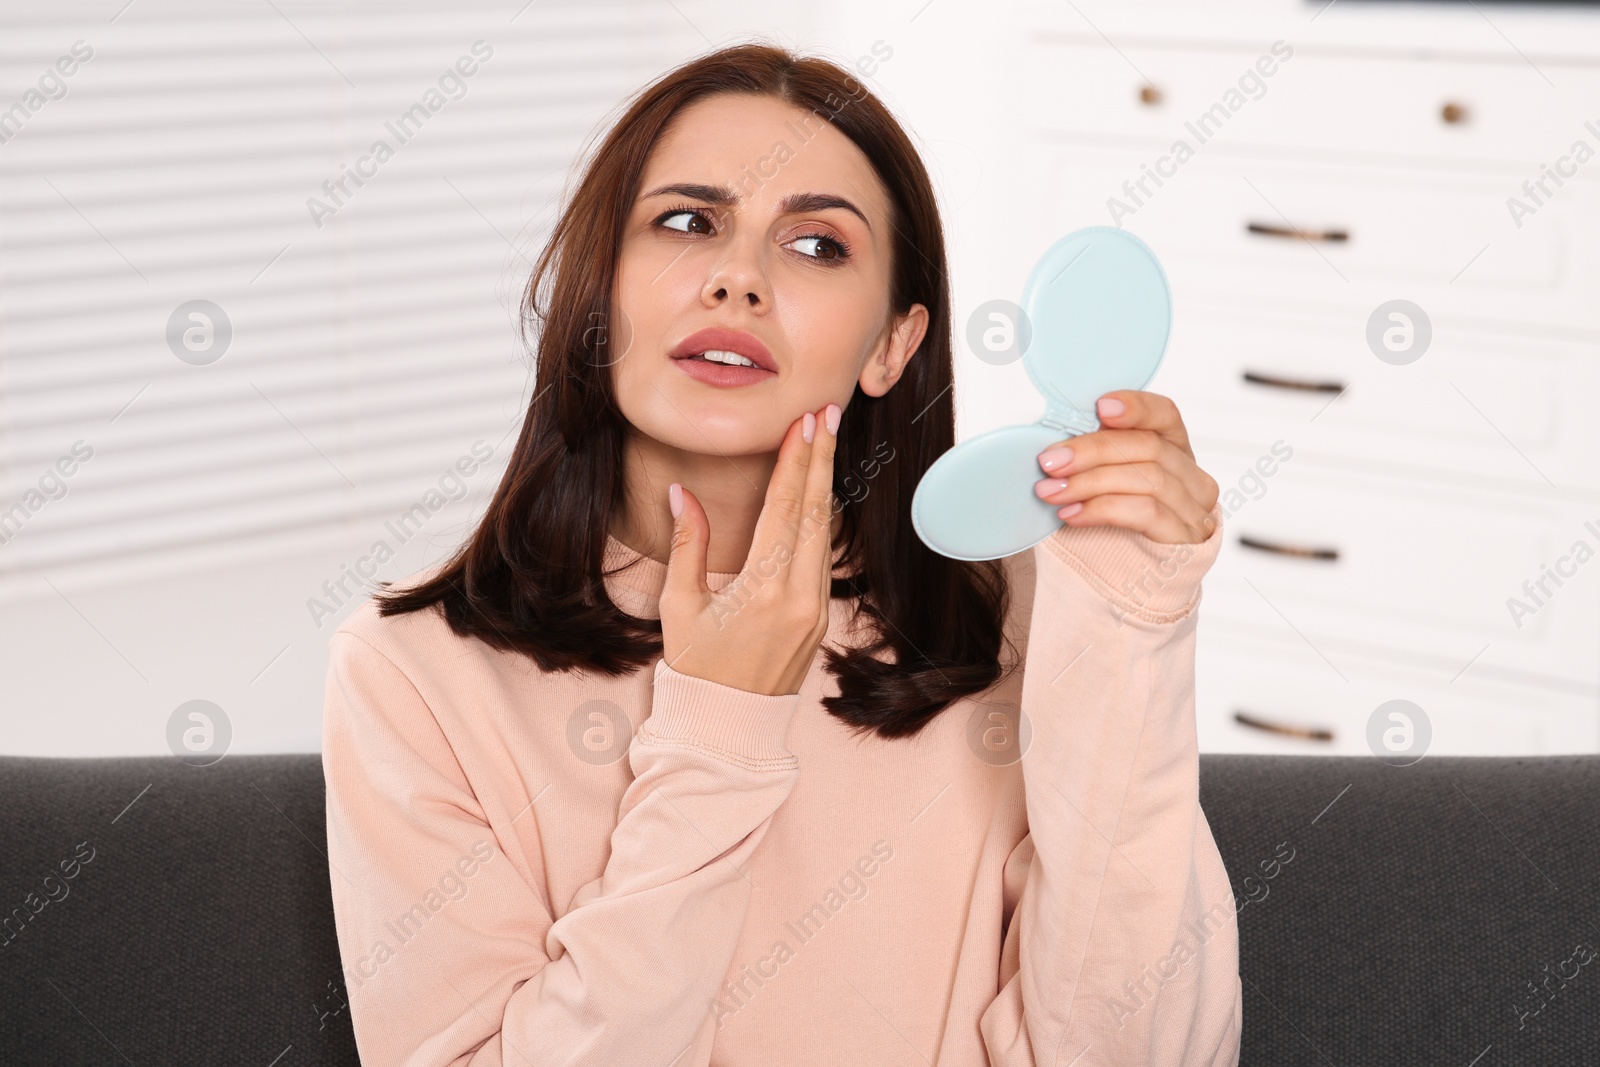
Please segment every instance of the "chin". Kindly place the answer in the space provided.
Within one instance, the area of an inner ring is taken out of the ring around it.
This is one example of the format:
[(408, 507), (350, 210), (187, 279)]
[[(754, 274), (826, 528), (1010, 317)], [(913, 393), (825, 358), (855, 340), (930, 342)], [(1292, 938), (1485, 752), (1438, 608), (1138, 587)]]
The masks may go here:
[(780, 424), (774, 429), (774, 420), (763, 420), (755, 425), (750, 418), (730, 419), (719, 423), (709, 420), (701, 421), (698, 430), (690, 429), (685, 433), (680, 430), (676, 446), (684, 450), (711, 455), (736, 456), (756, 455), (776, 452), (780, 448), (787, 423)]
[(776, 452), (793, 417), (786, 418), (769, 399), (759, 399), (742, 391), (708, 397), (706, 388), (668, 390), (664, 386), (661, 393), (651, 392), (656, 402), (640, 412), (624, 414), (636, 430), (669, 447), (699, 454), (734, 456)]

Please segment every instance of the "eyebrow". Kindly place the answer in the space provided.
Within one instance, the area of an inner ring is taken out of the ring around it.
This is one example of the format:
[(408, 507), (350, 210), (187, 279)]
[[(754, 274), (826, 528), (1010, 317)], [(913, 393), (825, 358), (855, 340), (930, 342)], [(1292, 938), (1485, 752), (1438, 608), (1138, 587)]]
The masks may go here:
[[(835, 208), (847, 210), (858, 216), (871, 233), (872, 227), (865, 214), (848, 199), (834, 194), (811, 192), (800, 192), (787, 195), (778, 204), (780, 214), (806, 213)], [(740, 198), (730, 186), (699, 183), (675, 183), (659, 187), (641, 196), (641, 200), (669, 194), (699, 200), (720, 207), (727, 207), (739, 204)]]

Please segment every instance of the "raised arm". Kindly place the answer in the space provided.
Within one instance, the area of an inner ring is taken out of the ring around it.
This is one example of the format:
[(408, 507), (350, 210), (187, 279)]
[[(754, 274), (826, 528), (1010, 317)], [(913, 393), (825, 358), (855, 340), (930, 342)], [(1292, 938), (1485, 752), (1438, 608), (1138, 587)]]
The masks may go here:
[(508, 858), (434, 713), (397, 665), (363, 638), (343, 631), (332, 639), (323, 734), (330, 874), (336, 925), (358, 1050), (364, 1063), (393, 1067), (599, 1065), (634, 1063), (705, 1067), (716, 1022), (710, 1008), (732, 957), (752, 892), (744, 867), (800, 772), (783, 740), (799, 696), (752, 694), (657, 665), (651, 716), (636, 733), (628, 753), (634, 779), (621, 799), (606, 869), (567, 901), (546, 902), (540, 855), (529, 854), (524, 867)]
[(1006, 865), (1007, 924), (999, 972), (1000, 993), (980, 1020), (983, 1037), (994, 1067), (1236, 1065), (1242, 1012), (1234, 901), (1225, 868), (1199, 805), (1194, 693), (1195, 615), (1202, 577), (1221, 547), (1221, 506), (1211, 509), (1216, 526), (1207, 541), (1189, 545), (1158, 543), (1134, 531), (1110, 526), (1062, 528), (1035, 549), (1037, 578), (1021, 704), (1033, 734), (1022, 757), (1029, 832)]

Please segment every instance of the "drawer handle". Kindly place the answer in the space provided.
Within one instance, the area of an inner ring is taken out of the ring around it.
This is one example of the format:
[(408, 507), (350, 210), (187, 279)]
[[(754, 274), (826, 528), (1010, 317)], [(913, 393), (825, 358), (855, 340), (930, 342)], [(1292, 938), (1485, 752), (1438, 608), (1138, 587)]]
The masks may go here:
[(1468, 117), (1468, 111), (1465, 106), (1455, 102), (1448, 102), (1441, 106), (1440, 114), (1442, 121), (1448, 124), (1459, 124), (1465, 122)]
[(1282, 544), (1265, 541), (1245, 535), (1240, 535), (1238, 541), (1242, 546), (1261, 551), (1302, 558), (1326, 560), (1338, 560), (1338, 549), (1324, 548), (1314, 548)]
[(1241, 711), (1235, 711), (1234, 720), (1243, 725), (1266, 732), (1320, 742), (1333, 742), (1335, 738), (1331, 730), (1318, 727), (1308, 727), (1272, 722)]
[(1328, 393), (1342, 393), (1347, 385), (1331, 381), (1319, 382), (1300, 380), (1258, 373), (1251, 371), (1243, 371), (1242, 376), (1245, 381), (1254, 384), (1270, 386), (1278, 388)]
[(1140, 88), (1139, 95), (1140, 102), (1144, 105), (1149, 106), (1159, 105), (1162, 100), (1162, 92), (1158, 87), (1150, 84), (1145, 84)]
[(1298, 227), (1257, 222), (1251, 222), (1247, 224), (1248, 232), (1259, 235), (1282, 238), (1296, 238), (1310, 241), (1333, 242), (1343, 242), (1349, 239), (1348, 231), (1341, 229), (1329, 229), (1315, 230)]

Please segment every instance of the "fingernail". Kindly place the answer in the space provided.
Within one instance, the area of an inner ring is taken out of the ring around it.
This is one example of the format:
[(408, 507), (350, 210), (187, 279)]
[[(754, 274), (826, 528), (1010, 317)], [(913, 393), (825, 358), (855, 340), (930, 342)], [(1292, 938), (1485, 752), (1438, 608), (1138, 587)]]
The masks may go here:
[(802, 432), (803, 440), (808, 443), (813, 442), (816, 425), (816, 419), (814, 413), (807, 411), (803, 418)]
[(1059, 518), (1064, 519), (1068, 518), (1082, 510), (1084, 506), (1082, 502), (1075, 502), (1059, 508), (1057, 513)]
[(836, 435), (839, 427), (842, 413), (840, 408), (837, 404), (829, 403), (825, 409), (825, 420), (828, 430), (831, 435)]
[(675, 520), (680, 517), (683, 509), (682, 486), (675, 482), (669, 485), (669, 507), (672, 515)]
[(1073, 450), (1069, 447), (1060, 447), (1050, 449), (1040, 454), (1039, 459), (1040, 466), (1047, 472), (1063, 467), (1071, 462), (1074, 456)]
[(1037, 495), (1041, 498), (1046, 498), (1064, 490), (1068, 484), (1066, 479), (1046, 479), (1036, 482), (1034, 488)]
[(1122, 414), (1125, 410), (1125, 402), (1113, 397), (1100, 398), (1099, 405), (1100, 414), (1107, 417), (1115, 417)]

